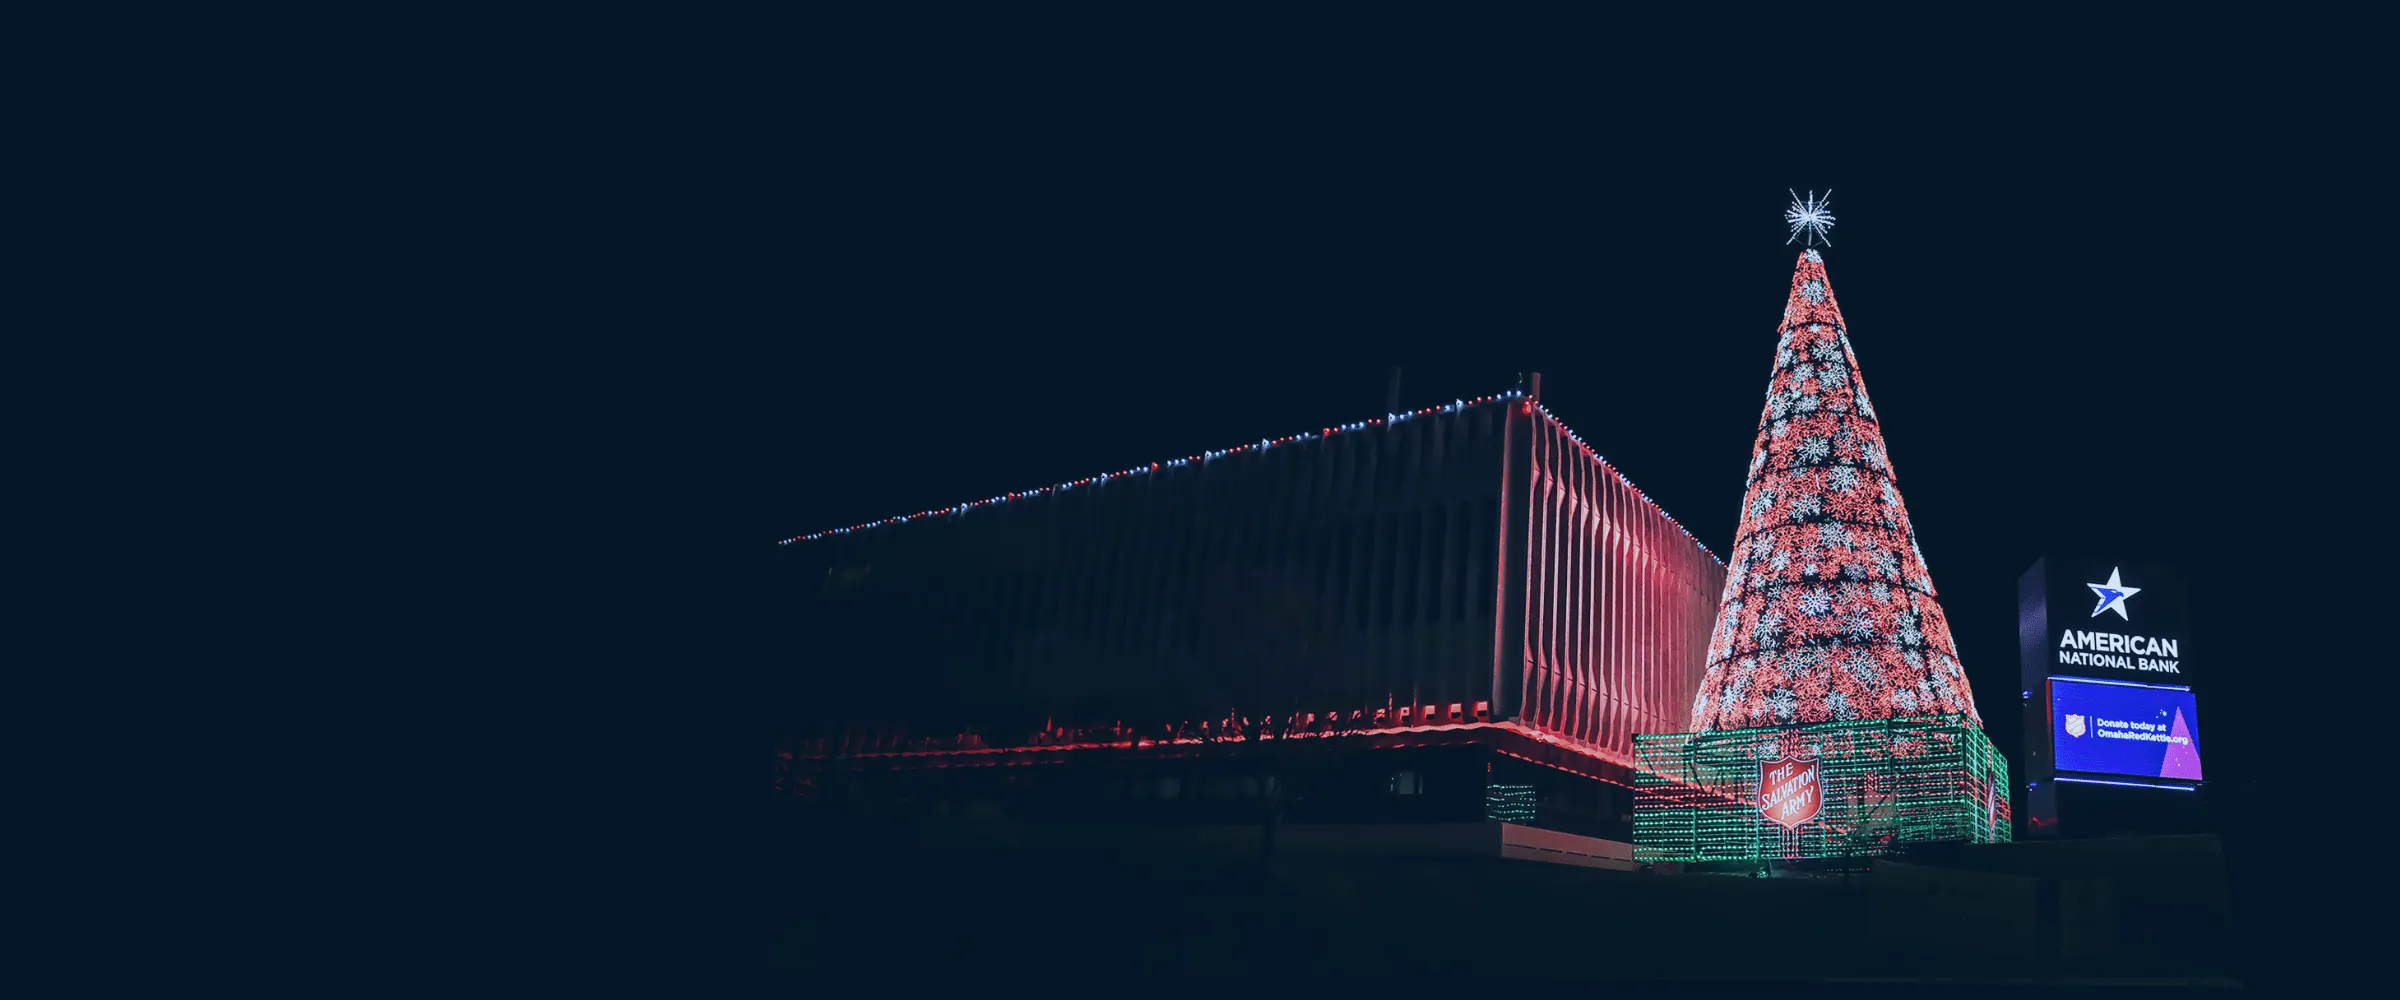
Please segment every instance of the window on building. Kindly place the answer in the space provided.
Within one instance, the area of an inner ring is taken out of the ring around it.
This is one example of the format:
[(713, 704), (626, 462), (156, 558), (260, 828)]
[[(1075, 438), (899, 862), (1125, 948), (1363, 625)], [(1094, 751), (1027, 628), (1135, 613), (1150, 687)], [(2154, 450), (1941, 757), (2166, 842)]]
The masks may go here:
[(1381, 570), (1374, 581), (1374, 599), (1372, 627), (1380, 631), (1388, 631), (1392, 625), (1396, 590), (1403, 581), (1399, 578), (1405, 569), (1404, 562), (1405, 553), (1401, 551), (1401, 524), (1397, 514), (1385, 514), (1376, 536)]
[(1492, 783), (1487, 785), (1486, 800), (1486, 818), (1519, 823), (1530, 823), (1536, 820), (1538, 813), (1535, 785), (1529, 784)]
[(1476, 516), (1477, 506), (1471, 503), (1462, 505), (1457, 509), (1461, 525), (1461, 549), (1454, 619), (1462, 622), (1472, 620), (1478, 588), (1489, 589), (1482, 581), (1481, 564), (1484, 559), (1478, 533), (1481, 529)]
[[(1487, 617), (1496, 613), (1496, 602), (1497, 588), (1490, 572), (1490, 565), (1493, 561), (1493, 557), (1483, 556), (1477, 563), (1477, 580), (1481, 615)], [(1495, 530), (1498, 523), (1497, 501), (1486, 501), (1481, 507), (1480, 527), (1487, 531)]]
[(1387, 780), (1387, 790), (1390, 795), (1413, 796), (1423, 793), (1419, 773), (1413, 770), (1391, 772)]
[(868, 563), (854, 566), (829, 566), (822, 590), (829, 593), (857, 589), (867, 582), (870, 576), (872, 567)]
[(1325, 528), (1327, 550), (1325, 579), (1322, 589), (1322, 608), (1320, 620), (1320, 633), (1330, 628), (1338, 630), (1341, 625), (1345, 580), (1349, 549), (1348, 535), (1342, 524), (1336, 523)]
[(1355, 525), (1353, 533), (1351, 593), (1350, 598), (1353, 627), (1363, 630), (1371, 625), (1373, 570), (1377, 562), (1373, 548), (1375, 525), (1372, 517), (1363, 519)]
[(1431, 512), (1429, 524), (1430, 532), (1427, 561), (1430, 573), (1422, 594), (1425, 604), (1424, 619), (1429, 625), (1441, 621), (1443, 586), (1449, 583), (1451, 560), (1446, 546), (1450, 536), (1448, 523), (1449, 507), (1437, 507)]
[(1260, 784), (1257, 777), (1244, 775), (1228, 775), (1210, 778), (1207, 782), (1206, 798), (1218, 800), (1253, 799), (1260, 795)]

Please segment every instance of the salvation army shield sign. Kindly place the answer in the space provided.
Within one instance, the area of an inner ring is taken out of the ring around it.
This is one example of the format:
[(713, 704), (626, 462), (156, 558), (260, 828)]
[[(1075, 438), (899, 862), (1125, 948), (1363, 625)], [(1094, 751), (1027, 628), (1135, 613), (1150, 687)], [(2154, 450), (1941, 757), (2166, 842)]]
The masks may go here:
[(1758, 808), (1767, 818), (1787, 828), (1795, 829), (1819, 814), (1822, 802), (1819, 786), (1819, 762), (1813, 759), (1807, 760), (1761, 760), (1758, 787)]
[(2082, 737), (2086, 731), (2085, 716), (2078, 714), (2068, 714), (2065, 718), (2065, 729), (2071, 737)]

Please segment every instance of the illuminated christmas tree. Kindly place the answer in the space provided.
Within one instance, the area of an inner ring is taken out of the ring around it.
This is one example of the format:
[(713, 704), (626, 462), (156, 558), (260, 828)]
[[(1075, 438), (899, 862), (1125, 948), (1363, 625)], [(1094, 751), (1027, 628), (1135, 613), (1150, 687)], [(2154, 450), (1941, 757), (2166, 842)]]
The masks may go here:
[[(1842, 858), (1884, 853), (1910, 841), (2006, 842), (2010, 836), (2006, 765), (1985, 734), (1896, 480), (1888, 450), (1818, 251), (1808, 248), (1798, 260), (1780, 327), (1774, 368), (1754, 447), (1737, 535), (1689, 731), (1636, 736), (1635, 858), (1643, 861), (1755, 863), (1768, 859)], [(1813, 195), (1785, 215), (1813, 243), (1833, 221)]]
[(1819, 253), (1810, 248), (1798, 260), (1779, 332), (1774, 366), (1749, 468), (1748, 484), (1702, 685), (1692, 706), (1693, 731), (1955, 714), (1980, 727), (1974, 702), (1900, 492), (1880, 427)]

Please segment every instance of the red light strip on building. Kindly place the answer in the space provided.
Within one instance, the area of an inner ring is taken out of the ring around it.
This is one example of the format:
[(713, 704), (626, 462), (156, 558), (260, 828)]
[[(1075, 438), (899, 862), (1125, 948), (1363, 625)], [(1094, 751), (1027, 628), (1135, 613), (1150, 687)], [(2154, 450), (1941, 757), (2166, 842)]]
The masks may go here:
[[(932, 767), (1013, 766), (1023, 764), (1064, 763), (1063, 759), (991, 759), (1012, 756), (1035, 758), (1082, 750), (1150, 750), (1200, 747), (1214, 743), (1253, 742), (1246, 740), (1211, 740), (1187, 737), (1166, 741), (1143, 739), (1128, 742), (1056, 744), (915, 751), (890, 751), (843, 754), (795, 754), (791, 760), (821, 762), (917, 759)], [(1370, 737), (1378, 735), (1475, 730), (1497, 730), (1563, 749), (1580, 757), (1622, 767), (1630, 773), (1641, 771), (1633, 759), (1621, 754), (1513, 722), (1396, 727), (1340, 732), (1287, 734), (1275, 740)], [(1513, 758), (1636, 791), (1636, 787), (1615, 778), (1534, 758), (1494, 745), (1493, 751)], [(1721, 790), (1659, 774), (1660, 780), (1693, 793), (1744, 806), (1748, 803)], [(932, 758), (952, 758), (950, 762), (935, 762)], [(1182, 753), (1166, 753), (1170, 757), (1190, 756)], [(1425, 746), (1431, 744), (1417, 743), (1404, 746)]]
[(1141, 739), (1129, 741), (1046, 744), (982, 748), (870, 752), (846, 754), (800, 754), (794, 759), (817, 760), (1031, 754), (1094, 749), (1150, 749), (1159, 747), (1357, 737), (1410, 733), (1441, 732), (1488, 729), (1512, 733), (1536, 742), (1551, 745), (1585, 757), (1632, 770), (1640, 770), (1634, 757), (1510, 721), (1485, 723), (1475, 722), (1424, 726), (1390, 727), (1326, 733), (1292, 733), (1266, 741), (1210, 739), (1183, 737), (1170, 740)]

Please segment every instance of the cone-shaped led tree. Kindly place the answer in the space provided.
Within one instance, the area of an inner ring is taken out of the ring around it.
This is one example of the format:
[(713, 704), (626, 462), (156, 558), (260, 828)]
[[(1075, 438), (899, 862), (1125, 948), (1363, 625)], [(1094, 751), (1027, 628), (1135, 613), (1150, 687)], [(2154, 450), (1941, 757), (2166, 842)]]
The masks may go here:
[(1972, 696), (1898, 487), (1879, 424), (1819, 253), (1810, 249), (1798, 260), (1780, 329), (1774, 367), (1750, 462), (1747, 488), (1704, 678), (1691, 712), (1695, 731), (1818, 722), (1959, 714), (1979, 726)]
[(1803, 252), (1792, 278), (1729, 569), (1689, 732), (1637, 736), (1636, 857), (1646, 861), (1754, 863), (1764, 858), (1816, 858), (1878, 853), (1901, 841), (2010, 839), (2006, 765), (1986, 737), (1896, 481), (1888, 451), (1818, 251)]

